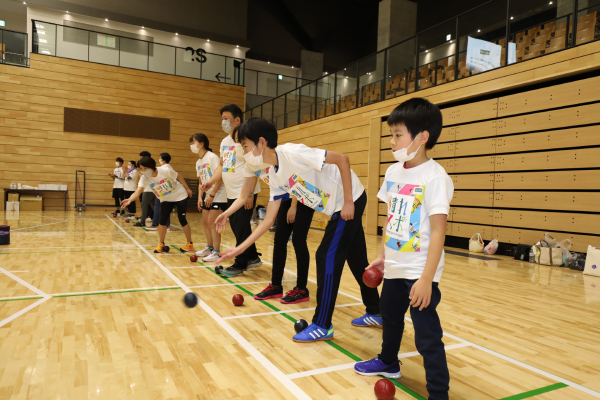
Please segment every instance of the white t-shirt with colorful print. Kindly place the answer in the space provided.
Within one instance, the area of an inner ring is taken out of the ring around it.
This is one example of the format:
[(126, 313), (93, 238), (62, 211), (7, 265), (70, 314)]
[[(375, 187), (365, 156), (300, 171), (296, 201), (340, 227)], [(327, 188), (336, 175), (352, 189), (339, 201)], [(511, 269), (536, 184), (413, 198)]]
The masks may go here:
[(113, 188), (122, 189), (124, 188), (125, 179), (123, 172), (122, 167), (118, 167), (114, 169), (113, 174), (117, 176), (114, 178), (113, 187)]
[[(220, 156), (223, 168), (222, 171), (222, 178), (226, 193), (227, 199), (236, 199), (240, 197), (241, 191), (243, 184), (244, 176), (243, 172), (246, 164), (244, 156), (244, 152), (240, 144), (235, 142), (228, 134), (222, 141), (220, 147)], [(257, 181), (254, 192), (255, 194), (260, 192), (260, 186)]]
[(188, 197), (185, 187), (180, 183), (177, 180), (178, 173), (172, 169), (172, 167), (167, 165), (156, 168), (157, 176), (148, 178), (148, 177), (141, 175), (138, 186), (148, 189), (155, 194), (159, 201), (176, 202), (183, 200)]
[[(214, 172), (220, 163), (219, 156), (210, 151), (207, 151), (203, 158), (199, 159), (196, 163), (196, 169), (197, 175), (200, 179), (201, 183), (205, 183), (212, 178)], [(221, 185), (215, 196), (213, 200), (214, 203), (227, 203), (227, 198), (225, 185)], [(212, 194), (212, 188), (207, 192)]]
[[(440, 214), (448, 214), (454, 190), (453, 182), (443, 168), (432, 159), (414, 168), (405, 168), (403, 164), (399, 163), (394, 164), (387, 169), (383, 184), (377, 196), (381, 200), (387, 204), (387, 228), (384, 233), (385, 253), (385, 263), (384, 278), (389, 279), (407, 279), (412, 280), (421, 278), (427, 259), (431, 233), (429, 216)], [(440, 281), (445, 261), (443, 251), (434, 278), (435, 283)]]
[[(340, 173), (337, 165), (325, 164), (326, 150), (311, 148), (301, 144), (286, 143), (275, 148), (279, 166), (272, 166), (262, 170), (254, 172), (247, 166), (244, 172), (245, 177), (258, 176), (270, 186), (270, 201), (281, 199), (286, 201), (291, 194), (301, 203), (305, 205), (330, 216), (341, 210), (344, 204), (344, 192)], [(364, 192), (364, 188), (355, 173), (351, 172), (353, 202), (357, 200)]]

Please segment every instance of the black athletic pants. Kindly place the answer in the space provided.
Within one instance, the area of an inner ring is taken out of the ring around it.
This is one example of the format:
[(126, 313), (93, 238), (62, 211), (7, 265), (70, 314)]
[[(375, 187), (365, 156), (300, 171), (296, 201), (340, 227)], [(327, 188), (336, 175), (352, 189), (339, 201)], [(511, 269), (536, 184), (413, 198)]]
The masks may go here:
[[(252, 233), (250, 222), (253, 213), (253, 209), (246, 210), (244, 206), (243, 206), (235, 212), (229, 217), (230, 225), (236, 239), (236, 246), (238, 246), (246, 240)], [(234, 263), (242, 266), (246, 268), (249, 261), (253, 261), (259, 257), (255, 244), (251, 244), (244, 252), (237, 256)], [(228, 199), (228, 208), (234, 203), (236, 199)], [(254, 200), (254, 205), (256, 202), (257, 196), (255, 193)]]
[(310, 254), (307, 245), (307, 237), (315, 210), (298, 202), (296, 214), (295, 222), (290, 224), (287, 221), (287, 215), (293, 200), (281, 201), (277, 217), (277, 225), (274, 240), (273, 259), (272, 282), (273, 286), (282, 286), (282, 279), (286, 263), (288, 242), (290, 234), (293, 232), (292, 241), (296, 255), (297, 265), (297, 287), (301, 289), (306, 289), (310, 260)]
[(175, 202), (171, 202), (167, 201), (161, 202), (160, 212), (159, 225), (167, 226), (170, 218), (170, 214), (176, 206), (178, 218), (182, 228), (188, 224), (186, 217), (187, 207), (189, 197), (186, 197), (185, 199)]
[(369, 265), (365, 237), (362, 222), (362, 216), (368, 200), (365, 192), (354, 202), (355, 208), (354, 219), (347, 221), (342, 219), (339, 212), (334, 213), (326, 227), (324, 236), (316, 254), (317, 274), (318, 287), (317, 292), (317, 307), (312, 322), (323, 329), (329, 329), (341, 278), (345, 263), (348, 262), (351, 271), (360, 287), (363, 302), (367, 313), (376, 315), (380, 314), (379, 301), (379, 294), (377, 288), (370, 288), (365, 285), (362, 278), (365, 268)]
[(410, 303), (409, 294), (416, 280), (394, 279), (384, 279), (380, 302), (383, 322), (383, 341), (380, 359), (387, 364), (397, 361), (405, 324), (404, 319), (406, 312), (409, 307), (412, 321), (415, 332), (415, 342), (417, 350), (423, 357), (429, 400), (448, 400), (449, 380), (450, 380), (443, 340), (443, 333), (440, 321), (436, 308), (442, 298), (437, 282), (432, 282), (432, 292), (430, 304), (420, 312), (418, 307), (410, 307)]

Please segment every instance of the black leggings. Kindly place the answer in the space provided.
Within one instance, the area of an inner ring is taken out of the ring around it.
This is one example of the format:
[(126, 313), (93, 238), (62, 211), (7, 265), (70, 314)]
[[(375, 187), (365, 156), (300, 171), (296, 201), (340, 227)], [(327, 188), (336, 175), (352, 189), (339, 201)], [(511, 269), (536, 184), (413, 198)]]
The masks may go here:
[[(134, 201), (127, 206), (127, 210), (132, 214), (135, 214), (136, 212), (136, 202)], [(125, 199), (126, 199), (130, 198), (132, 194), (136, 192), (132, 191), (124, 191), (124, 193)]]
[(282, 279), (286, 263), (287, 253), (287, 246), (290, 234), (293, 232), (292, 241), (296, 255), (297, 265), (297, 287), (301, 289), (306, 289), (310, 260), (310, 254), (307, 245), (307, 237), (315, 210), (298, 202), (295, 220), (291, 225), (287, 221), (287, 214), (292, 204), (292, 200), (286, 201), (282, 201), (278, 212), (276, 229), (274, 241), (272, 279), (273, 286), (282, 286)]
[(167, 201), (161, 202), (160, 212), (160, 216), (159, 225), (166, 226), (171, 212), (175, 206), (177, 208), (177, 212), (178, 218), (182, 228), (188, 224), (186, 217), (187, 205), (189, 197), (187, 197), (181, 201), (175, 202), (171, 202)]

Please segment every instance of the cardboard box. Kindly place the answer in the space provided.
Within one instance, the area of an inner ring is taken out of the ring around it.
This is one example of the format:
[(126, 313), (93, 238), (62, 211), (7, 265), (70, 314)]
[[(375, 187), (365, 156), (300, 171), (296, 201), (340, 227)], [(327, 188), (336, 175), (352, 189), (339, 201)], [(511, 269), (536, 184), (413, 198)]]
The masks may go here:
[(6, 204), (6, 211), (19, 211), (20, 209), (20, 203), (17, 201), (7, 201)]
[(43, 200), (41, 195), (22, 195), (20, 202), (20, 211), (43, 211)]
[(13, 202), (18, 202), (19, 200), (19, 194), (17, 193), (9, 193), (8, 196), (8, 200), (6, 201)]

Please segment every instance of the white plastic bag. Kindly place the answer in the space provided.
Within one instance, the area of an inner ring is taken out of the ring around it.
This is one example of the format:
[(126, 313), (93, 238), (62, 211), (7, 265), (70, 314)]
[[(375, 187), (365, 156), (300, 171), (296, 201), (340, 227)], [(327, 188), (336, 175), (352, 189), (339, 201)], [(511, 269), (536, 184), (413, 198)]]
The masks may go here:
[(469, 250), (472, 252), (478, 253), (482, 253), (484, 250), (484, 243), (480, 233), (475, 233), (469, 242)]
[(492, 241), (488, 243), (488, 244), (484, 249), (484, 253), (488, 255), (492, 255), (495, 254), (498, 248), (498, 243), (499, 243), (497, 239), (493, 239)]

